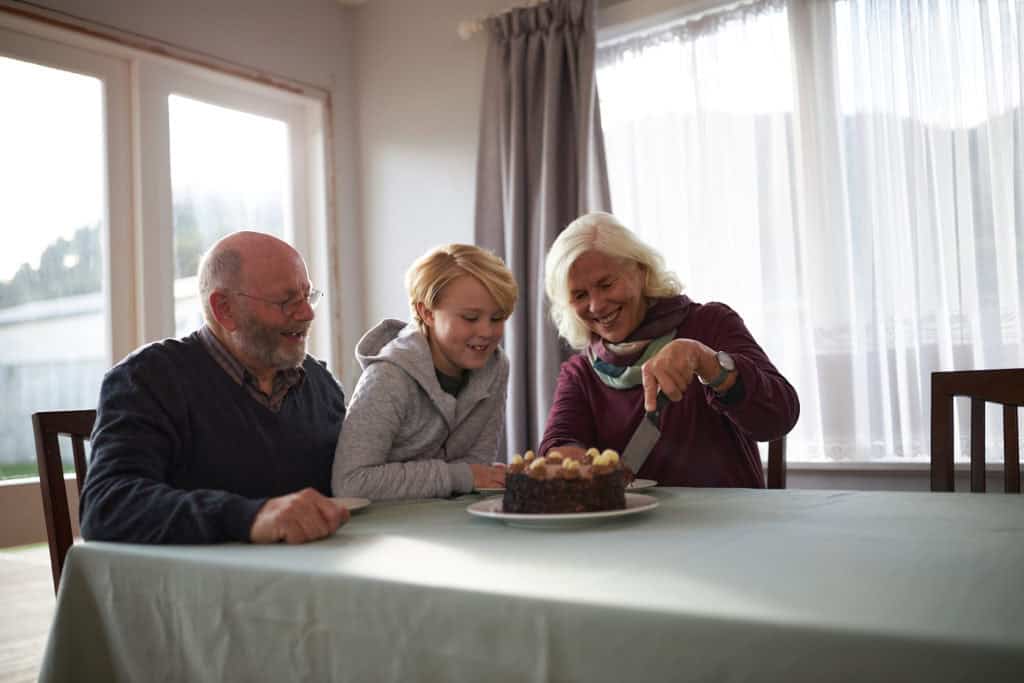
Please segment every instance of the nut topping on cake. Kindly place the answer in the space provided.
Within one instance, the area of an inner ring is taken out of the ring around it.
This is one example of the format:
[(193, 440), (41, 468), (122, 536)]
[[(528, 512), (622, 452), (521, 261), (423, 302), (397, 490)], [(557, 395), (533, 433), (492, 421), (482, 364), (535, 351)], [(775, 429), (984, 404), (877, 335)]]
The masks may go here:
[(511, 459), (507, 467), (507, 471), (513, 473), (522, 473), (525, 469), (525, 462), (522, 456), (517, 453)]
[(530, 477), (541, 479), (546, 478), (547, 464), (545, 458), (542, 457), (533, 459), (528, 466), (527, 473)]
[(605, 451), (594, 457), (592, 463), (593, 473), (596, 475), (606, 474), (618, 468), (619, 468), (619, 456), (617, 452), (607, 448)]
[(570, 458), (563, 461), (561, 468), (561, 471), (564, 478), (568, 480), (577, 479), (581, 476), (580, 465), (578, 461)]
[(614, 467), (618, 465), (619, 461), (619, 456), (617, 452), (611, 449), (606, 449), (605, 451), (595, 456), (592, 461), (592, 465), (596, 467)]

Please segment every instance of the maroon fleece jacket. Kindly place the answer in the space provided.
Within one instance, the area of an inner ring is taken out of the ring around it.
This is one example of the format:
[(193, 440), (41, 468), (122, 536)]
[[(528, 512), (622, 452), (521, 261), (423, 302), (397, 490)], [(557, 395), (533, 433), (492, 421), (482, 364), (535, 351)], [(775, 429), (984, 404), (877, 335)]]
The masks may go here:
[[(665, 486), (764, 487), (764, 476), (756, 442), (779, 438), (791, 430), (799, 416), (799, 400), (795, 390), (773, 365), (736, 312), (722, 303), (691, 304), (674, 337), (695, 339), (715, 350), (726, 350), (735, 360), (741, 388), (721, 398), (694, 379), (679, 402), (670, 403), (660, 415), (661, 437), (637, 474), (641, 478), (653, 479)], [(609, 387), (600, 380), (583, 351), (563, 364), (539, 453), (545, 453), (554, 446), (567, 445), (615, 449), (621, 453), (644, 415), (642, 386), (623, 390)]]

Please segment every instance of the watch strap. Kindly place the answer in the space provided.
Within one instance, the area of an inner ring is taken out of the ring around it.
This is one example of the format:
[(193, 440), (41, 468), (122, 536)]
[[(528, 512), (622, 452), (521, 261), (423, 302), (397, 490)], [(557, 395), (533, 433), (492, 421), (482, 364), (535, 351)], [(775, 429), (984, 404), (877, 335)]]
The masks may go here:
[(720, 370), (718, 375), (713, 379), (707, 382), (707, 387), (708, 386), (714, 389), (718, 387), (724, 383), (730, 373), (728, 370), (720, 366)]
[(731, 370), (727, 369), (722, 363), (719, 355), (721, 351), (715, 353), (716, 360), (719, 366), (719, 372), (716, 377), (711, 380), (704, 383), (711, 388), (716, 389), (723, 384), (731, 373), (735, 371), (735, 369)]

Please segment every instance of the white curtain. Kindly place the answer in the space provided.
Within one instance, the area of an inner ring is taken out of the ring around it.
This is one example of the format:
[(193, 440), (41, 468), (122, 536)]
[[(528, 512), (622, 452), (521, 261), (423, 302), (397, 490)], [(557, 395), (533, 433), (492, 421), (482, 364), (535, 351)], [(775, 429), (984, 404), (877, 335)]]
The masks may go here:
[[(1024, 366), (1024, 118), (1021, 107), (1024, 4), (1018, 0), (775, 0), (750, 4), (598, 47), (598, 81), (615, 213), (663, 252), (697, 301), (720, 300), (734, 307), (801, 396), (802, 416), (789, 441), (792, 461), (928, 459), (931, 371)], [(1001, 419), (992, 408), (988, 454), (994, 460), (1001, 458)]]

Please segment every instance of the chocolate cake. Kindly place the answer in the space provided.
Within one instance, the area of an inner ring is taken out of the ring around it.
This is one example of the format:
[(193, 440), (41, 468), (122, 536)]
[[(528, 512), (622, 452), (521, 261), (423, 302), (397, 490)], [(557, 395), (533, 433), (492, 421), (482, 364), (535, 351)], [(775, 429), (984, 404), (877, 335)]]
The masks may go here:
[(524, 457), (516, 455), (508, 465), (502, 511), (508, 513), (545, 514), (574, 513), (624, 509), (626, 477), (617, 453), (610, 450), (600, 453), (592, 448), (582, 460), (564, 458), (556, 451), (550, 452), (547, 457), (535, 457), (531, 451)]

